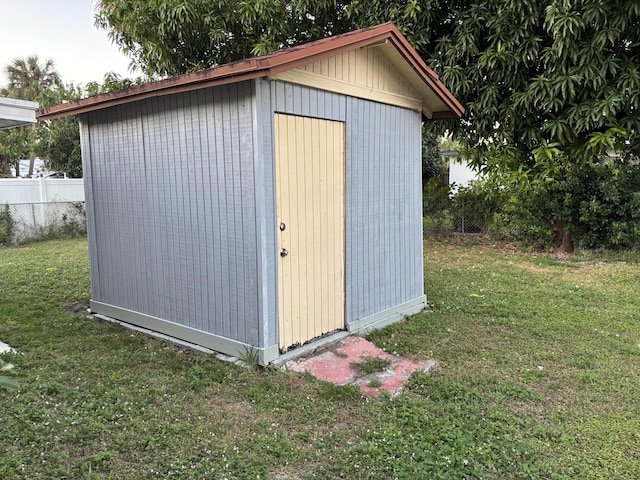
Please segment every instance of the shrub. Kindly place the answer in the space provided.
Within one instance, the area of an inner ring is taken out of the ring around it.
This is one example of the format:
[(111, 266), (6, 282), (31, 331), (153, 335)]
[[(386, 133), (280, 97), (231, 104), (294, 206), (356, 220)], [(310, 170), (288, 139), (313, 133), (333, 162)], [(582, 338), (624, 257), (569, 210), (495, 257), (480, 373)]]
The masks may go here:
[(450, 212), (452, 205), (451, 193), (449, 188), (444, 188), (439, 186), (439, 179), (435, 178), (430, 180), (425, 186), (423, 192), (423, 216), (425, 219), (424, 229), (438, 234), (442, 234), (448, 232), (452, 225)]
[(565, 220), (576, 244), (583, 248), (602, 248), (625, 249), (640, 248), (640, 166), (637, 162), (620, 158), (604, 163), (592, 163), (577, 165), (567, 169), (565, 181), (546, 184), (542, 182), (531, 183), (511, 190), (502, 215), (502, 230), (517, 239), (542, 246), (551, 246), (556, 236), (550, 219), (557, 218)]
[(640, 248), (640, 165), (621, 160), (617, 160), (605, 165), (597, 165), (588, 173), (591, 179), (590, 189), (578, 201), (575, 221), (578, 226), (578, 231), (574, 233), (581, 247), (594, 248), (604, 247), (611, 248)]
[(9, 208), (8, 204), (3, 205), (5, 206), (0, 207), (0, 246), (8, 245), (12, 243), (13, 237), (14, 225), (14, 221)]
[(73, 202), (70, 206), (67, 212), (62, 214), (62, 224), (60, 227), (58, 235), (64, 238), (73, 238), (86, 235), (86, 215), (84, 205), (82, 202)]
[(463, 233), (467, 232), (488, 233), (493, 221), (495, 214), (500, 213), (502, 209), (503, 199), (499, 191), (490, 188), (481, 183), (467, 188), (463, 187), (459, 188), (453, 198), (454, 223)]

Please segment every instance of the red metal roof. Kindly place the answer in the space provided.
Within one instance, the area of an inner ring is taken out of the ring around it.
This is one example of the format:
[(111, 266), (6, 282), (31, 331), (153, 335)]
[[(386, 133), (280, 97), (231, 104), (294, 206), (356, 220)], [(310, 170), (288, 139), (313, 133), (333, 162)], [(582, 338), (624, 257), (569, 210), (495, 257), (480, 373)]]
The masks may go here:
[(39, 111), (37, 117), (42, 120), (51, 119), (88, 112), (152, 97), (166, 95), (273, 75), (349, 51), (358, 48), (386, 41), (391, 43), (424, 82), (425, 88), (430, 88), (446, 106), (447, 110), (433, 112), (432, 118), (460, 118), (464, 112), (464, 108), (442, 83), (436, 73), (428, 67), (398, 29), (391, 22), (376, 26), (358, 30), (290, 48), (268, 54), (140, 85), (63, 104)]

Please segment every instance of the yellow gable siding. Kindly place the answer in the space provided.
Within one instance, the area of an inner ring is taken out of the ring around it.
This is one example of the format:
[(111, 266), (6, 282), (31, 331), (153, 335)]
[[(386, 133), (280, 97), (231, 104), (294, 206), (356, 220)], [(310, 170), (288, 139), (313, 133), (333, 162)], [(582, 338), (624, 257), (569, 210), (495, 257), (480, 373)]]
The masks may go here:
[(409, 86), (399, 73), (383, 56), (375, 47), (359, 49), (318, 62), (307, 65), (302, 69), (321, 75), (355, 84), (372, 89), (418, 99), (419, 97)]
[(420, 111), (422, 107), (422, 100), (400, 73), (386, 58), (376, 46), (357, 49), (295, 69), (278, 74), (274, 77), (282, 80), (336, 92)]

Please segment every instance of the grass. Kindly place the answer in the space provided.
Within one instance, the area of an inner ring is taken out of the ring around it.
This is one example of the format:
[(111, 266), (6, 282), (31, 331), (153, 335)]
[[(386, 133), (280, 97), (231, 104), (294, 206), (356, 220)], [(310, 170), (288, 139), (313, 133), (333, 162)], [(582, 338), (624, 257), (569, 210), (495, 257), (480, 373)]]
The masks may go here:
[(0, 479), (76, 478), (103, 479), (153, 478), (302, 479), (458, 478), (519, 479), (640, 479), (640, 298), (640, 255), (631, 253), (584, 252), (563, 260), (544, 253), (524, 253), (507, 244), (494, 244), (484, 239), (451, 239), (425, 242), (426, 287), (431, 307), (429, 311), (370, 335), (370, 339), (390, 352), (437, 360), (441, 366), (434, 375), (414, 374), (401, 397), (368, 400), (353, 386), (340, 387), (315, 380), (310, 375), (274, 370), (249, 370), (105, 323), (89, 320), (82, 309), (89, 299), (86, 240), (48, 241), (0, 250), (0, 339), (20, 351), (17, 355), (3, 354), (2, 359), (15, 365), (13, 377), (21, 383), (20, 391), (0, 391)]

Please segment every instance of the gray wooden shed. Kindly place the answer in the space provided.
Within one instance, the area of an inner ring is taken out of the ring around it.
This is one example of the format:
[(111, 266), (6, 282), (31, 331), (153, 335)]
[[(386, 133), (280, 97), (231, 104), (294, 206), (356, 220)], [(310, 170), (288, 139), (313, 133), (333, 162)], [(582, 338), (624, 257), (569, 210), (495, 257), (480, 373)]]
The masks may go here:
[(92, 293), (91, 311), (231, 355), (255, 348), (262, 364), (282, 361), (284, 352), (342, 331), (363, 333), (424, 309), (421, 195), (421, 121), (459, 117), (464, 110), (393, 25), (384, 24), (266, 55), (62, 105), (38, 113), (41, 120), (79, 114), (85, 186)]

